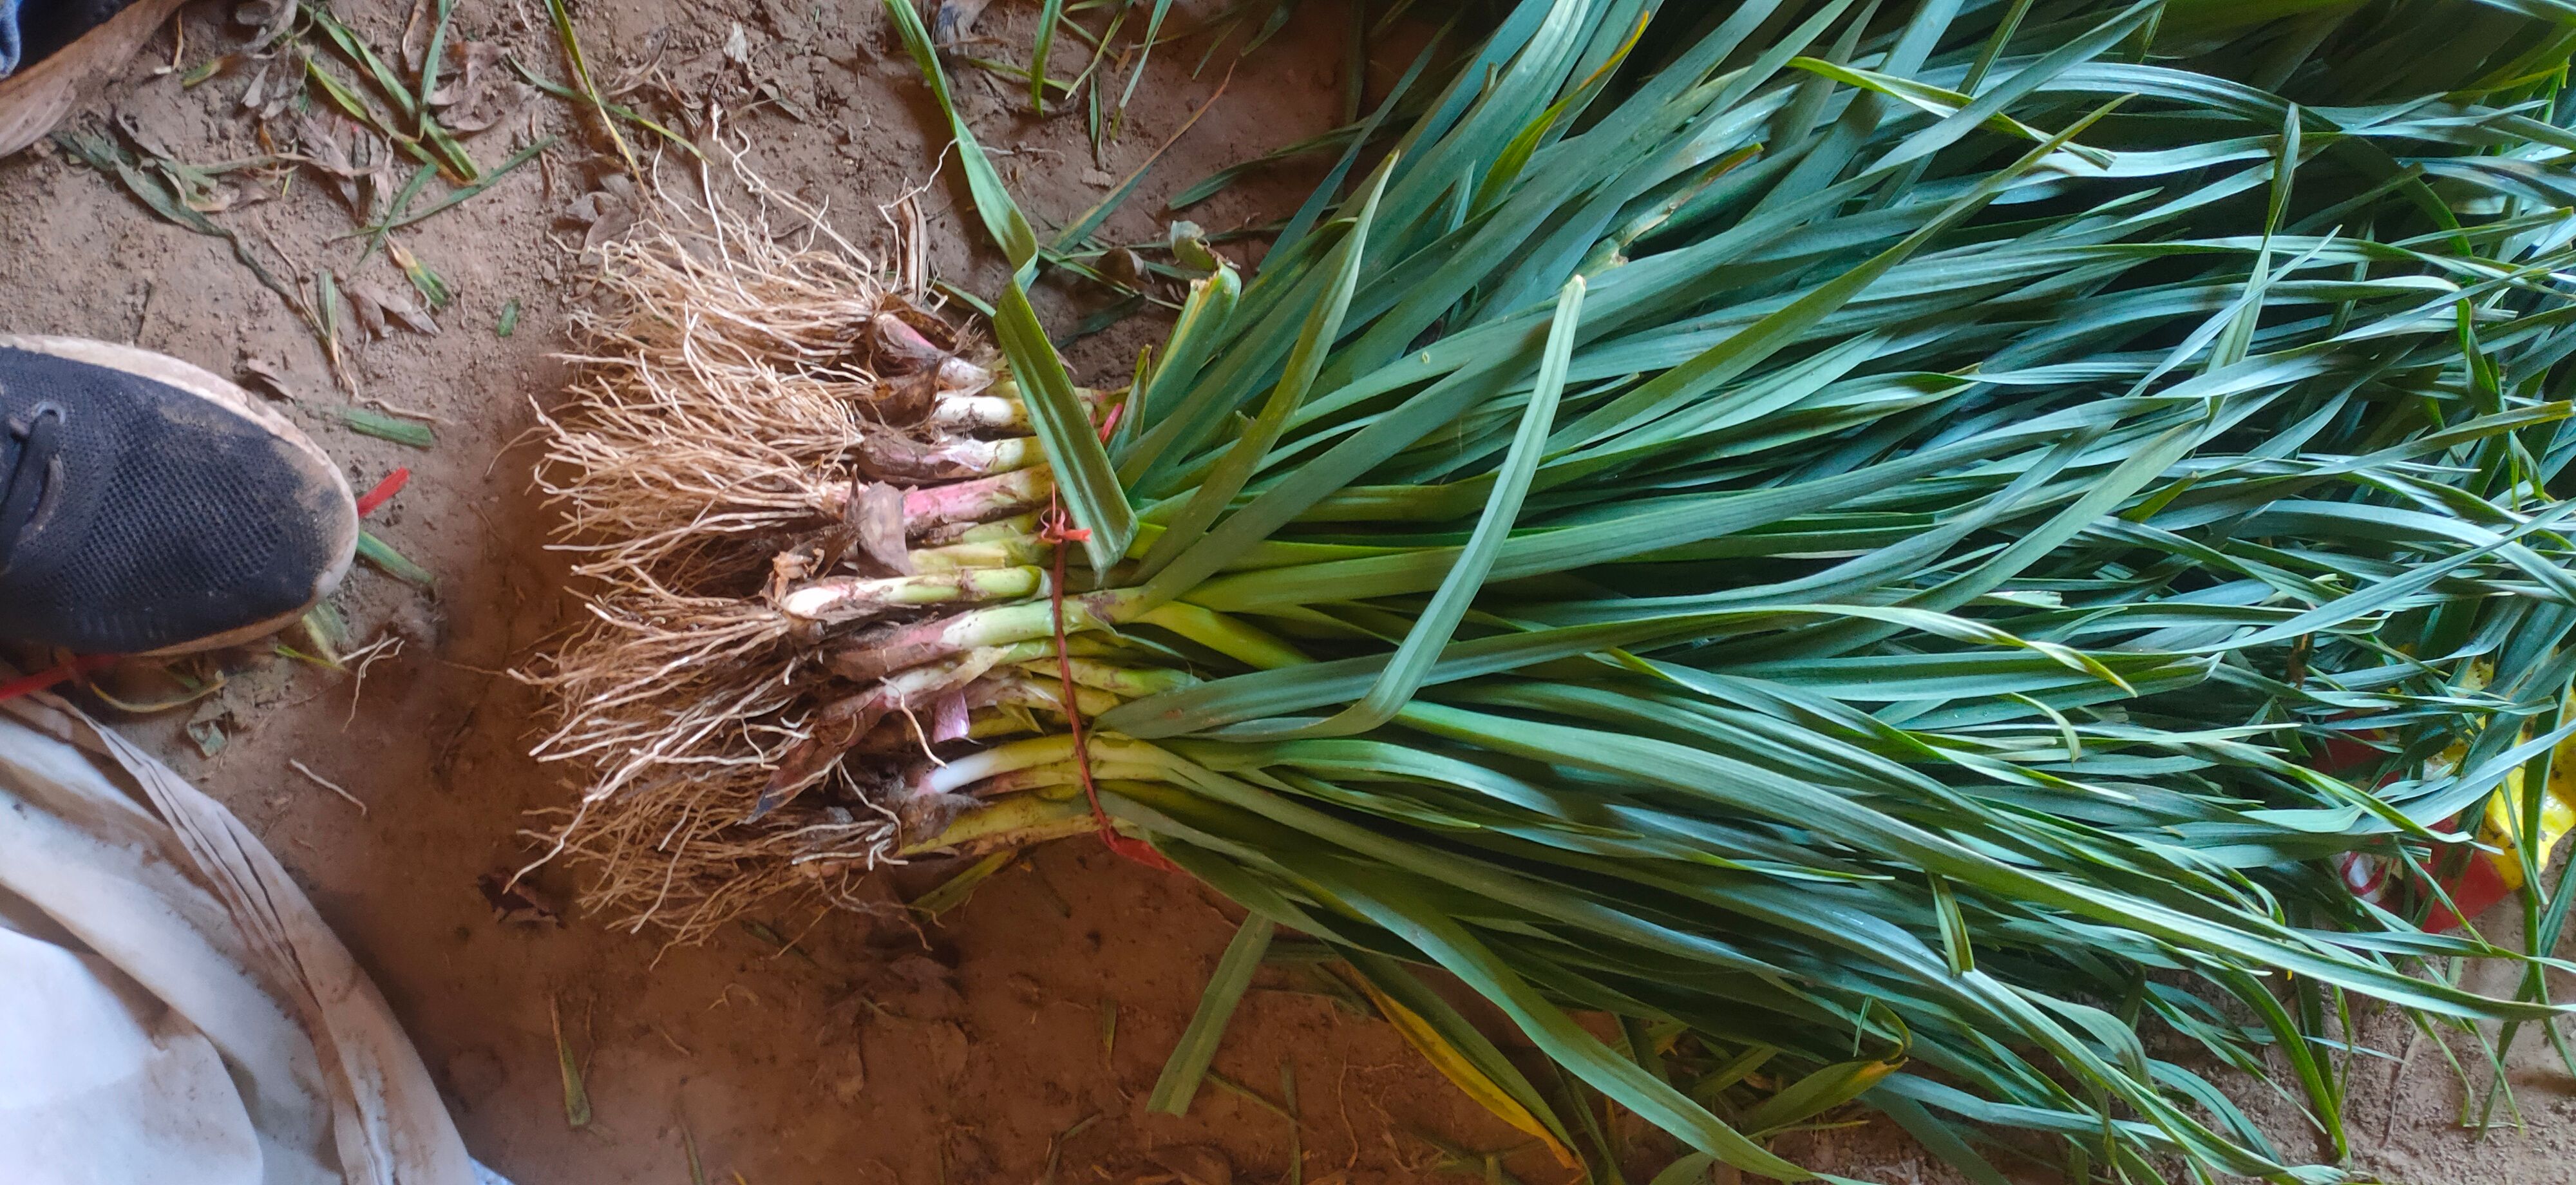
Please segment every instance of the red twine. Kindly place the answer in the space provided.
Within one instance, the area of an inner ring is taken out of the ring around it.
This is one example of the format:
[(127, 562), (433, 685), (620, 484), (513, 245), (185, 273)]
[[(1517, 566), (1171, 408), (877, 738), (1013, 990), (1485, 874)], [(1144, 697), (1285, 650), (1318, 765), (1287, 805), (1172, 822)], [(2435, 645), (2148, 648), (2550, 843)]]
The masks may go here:
[(1113, 853), (1147, 867), (1170, 872), (1182, 871), (1147, 842), (1118, 833), (1101, 802), (1088, 755), (1088, 731), (1078, 704), (1068, 645), (1064, 601), (1067, 544), (1089, 540), (1090, 530), (1074, 527), (1057, 499), (1041, 521), (1040, 538), (1055, 545), (1050, 592), (1061, 683), (1062, 704), (1073, 738), (1078, 778), (1092, 810), (1100, 839)]
[(11, 700), (40, 692), (80, 676), (113, 664), (117, 659), (109, 654), (72, 658), (49, 670), (0, 683), (0, 701)]

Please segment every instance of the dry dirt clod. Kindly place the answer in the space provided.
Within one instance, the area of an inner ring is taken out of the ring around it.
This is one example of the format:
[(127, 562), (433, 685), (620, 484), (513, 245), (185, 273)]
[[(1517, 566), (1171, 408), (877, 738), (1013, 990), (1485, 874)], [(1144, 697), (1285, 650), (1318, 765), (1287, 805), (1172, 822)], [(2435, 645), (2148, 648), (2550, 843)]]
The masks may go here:
[(304, 115), (296, 121), (295, 132), (305, 162), (323, 175), (331, 187), (360, 219), (367, 218), (375, 201), (388, 196), (391, 153), (374, 134), (341, 116)]
[(954, 1082), (963, 1074), (972, 1042), (963, 1027), (954, 1022), (939, 1022), (925, 1027), (925, 1040), (929, 1047), (927, 1059), (937, 1079), (943, 1083)]
[(953, 969), (926, 955), (910, 954), (897, 959), (886, 968), (881, 982), (872, 993), (877, 1002), (912, 1020), (938, 1020), (954, 1016), (964, 1011), (965, 999), (956, 982)]
[(845, 1105), (854, 1105), (864, 1095), (867, 1084), (867, 1070), (862, 1053), (856, 1042), (845, 1042), (827, 1059), (826, 1070), (830, 1077), (830, 1086), (835, 1098)]

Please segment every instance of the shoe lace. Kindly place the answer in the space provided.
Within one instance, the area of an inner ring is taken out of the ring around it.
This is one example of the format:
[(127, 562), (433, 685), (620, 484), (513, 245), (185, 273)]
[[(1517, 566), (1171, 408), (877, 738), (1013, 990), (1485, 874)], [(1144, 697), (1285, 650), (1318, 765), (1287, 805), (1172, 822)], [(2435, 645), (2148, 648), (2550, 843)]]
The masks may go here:
[(5, 573), (19, 544), (49, 510), (61, 485), (62, 469), (60, 432), (67, 414), (60, 405), (39, 402), (24, 419), (0, 424), (1, 446), (15, 441), (14, 460), (8, 448), (0, 447), (0, 573)]

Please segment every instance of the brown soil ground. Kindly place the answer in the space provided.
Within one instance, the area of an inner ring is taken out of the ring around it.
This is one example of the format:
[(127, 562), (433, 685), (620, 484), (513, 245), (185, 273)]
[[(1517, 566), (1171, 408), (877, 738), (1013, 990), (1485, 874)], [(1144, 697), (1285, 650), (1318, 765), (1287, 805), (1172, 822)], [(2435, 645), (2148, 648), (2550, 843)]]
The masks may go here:
[[(436, 417), (436, 448), (416, 451), (346, 430), (334, 412), (347, 403), (313, 334), (218, 241), (159, 220), (106, 177), (43, 148), (0, 164), (0, 327), (130, 341), (233, 374), (255, 360), (283, 376), (286, 411), (343, 460), (359, 489), (406, 465), (416, 479), (370, 526), (438, 576), (433, 596), (362, 568), (338, 599), (359, 640), (400, 638), (359, 683), (276, 658), (227, 656), (234, 681), (205, 705), (125, 718), (263, 835), (373, 974), (417, 1039), (476, 1155), (523, 1185), (689, 1181), (692, 1146), (708, 1181), (764, 1185), (1191, 1180), (1413, 1182), (1450, 1168), (1431, 1140), (1480, 1151), (1522, 1142), (1427, 1069), (1390, 1029), (1309, 994), (1256, 989), (1236, 1019), (1216, 1069), (1273, 1103), (1294, 1095), (1299, 1122), (1212, 1085), (1185, 1119), (1146, 1113), (1143, 1100), (1240, 912), (1197, 883), (1127, 865), (1084, 839), (1035, 851), (924, 932), (900, 918), (785, 908), (758, 916), (789, 952), (745, 928), (700, 947), (667, 949), (660, 934), (498, 922), (476, 882), (528, 858), (527, 813), (566, 801), (560, 777), (524, 757), (540, 705), (503, 672), (568, 621), (559, 561), (543, 548), (552, 516), (529, 492), (531, 406), (556, 397), (567, 310), (580, 302), (579, 228), (560, 217), (611, 166), (567, 105), (544, 98), (468, 143), (487, 165), (541, 134), (565, 137), (535, 166), (396, 237), (457, 290), (439, 333), (349, 343), (349, 371), (362, 395)], [(882, 237), (876, 206), (929, 177), (939, 153), (925, 93), (873, 0), (588, 0), (572, 10), (603, 79), (650, 78), (645, 95), (722, 103), (756, 167), (863, 244)], [(2576, 1177), (2568, 1079), (2542, 1044), (2528, 1038), (2514, 1063), (2527, 1129), (2469, 1133), (2455, 1123), (2462, 1089), (2429, 1041), (2404, 1061), (2355, 1058), (2352, 1111), (2362, 1163), (2399, 1180), (2559, 1185)], [(1128, 240), (1160, 236), (1163, 198), (1207, 172), (1338, 123), (1353, 15), (1343, 0), (1307, 0), (1109, 226)], [(1025, 206), (1048, 226), (1088, 208), (1216, 91), (1230, 51), (1192, 78), (1204, 36), (1164, 47), (1122, 136), (1095, 161), (1078, 115), (1031, 119), (1024, 86), (966, 70), (962, 92)], [(80, 120), (117, 117), (180, 160), (210, 162), (260, 154), (239, 68), (187, 89), (178, 73), (240, 48), (243, 32), (219, 4), (191, 7)], [(348, 209), (307, 172), (237, 175), (239, 205), (215, 216), (283, 274), (404, 291), (404, 279), (381, 254), (358, 268)], [(1867, 1128), (1789, 1138), (1782, 1152), (1821, 1169), (1892, 1184), (1948, 1179), (1901, 1139)], [(523, 0), (461, 0), (455, 27), (557, 77), (562, 63), (540, 6)], [(972, 290), (996, 280), (950, 171), (926, 195), (934, 267)], [(1283, 168), (1189, 212), (1213, 232), (1284, 214), (1315, 175)], [(1081, 342), (1076, 369), (1111, 382), (1161, 329), (1149, 319)], [(1035, 3), (997, 0), (980, 25), (991, 56), (1025, 60)], [(342, 16), (377, 46), (395, 46), (408, 9), (394, 0), (343, 0)], [(567, 1126), (556, 1032), (579, 1060), (596, 1118)], [(1052, 290), (1047, 313), (1065, 326), (1104, 301), (1098, 291)], [(1671, 1146), (1624, 1127), (1639, 1180)], [(180, 727), (191, 717), (226, 730), (222, 751), (205, 758)], [(947, 873), (925, 865), (886, 877), (889, 902)], [(1527, 1148), (1506, 1162), (1521, 1180), (1566, 1178)], [(2365, 1033), (2393, 1057), (2409, 1043), (2384, 1017)], [(1221, 4), (1181, 0), (1171, 27), (1188, 29)], [(292, 768), (291, 759), (348, 790), (364, 812)], [(535, 880), (568, 899), (572, 877), (558, 868)], [(510, 304), (521, 310), (514, 334), (495, 334)], [(1059, 40), (1059, 63), (1087, 54)]]

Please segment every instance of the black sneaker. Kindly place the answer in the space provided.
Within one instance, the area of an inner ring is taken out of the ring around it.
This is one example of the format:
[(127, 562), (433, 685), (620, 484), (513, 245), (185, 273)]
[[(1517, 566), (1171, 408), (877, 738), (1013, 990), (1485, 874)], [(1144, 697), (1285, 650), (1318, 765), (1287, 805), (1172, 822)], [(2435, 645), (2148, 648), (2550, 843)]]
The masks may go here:
[(192, 365), (148, 351), (83, 339), (0, 336), (0, 641), (58, 647), (85, 654), (154, 654), (209, 649), (249, 641), (286, 626), (338, 585), (353, 559), (359, 526), (351, 491), (333, 461), (290, 423), (235, 385)]

